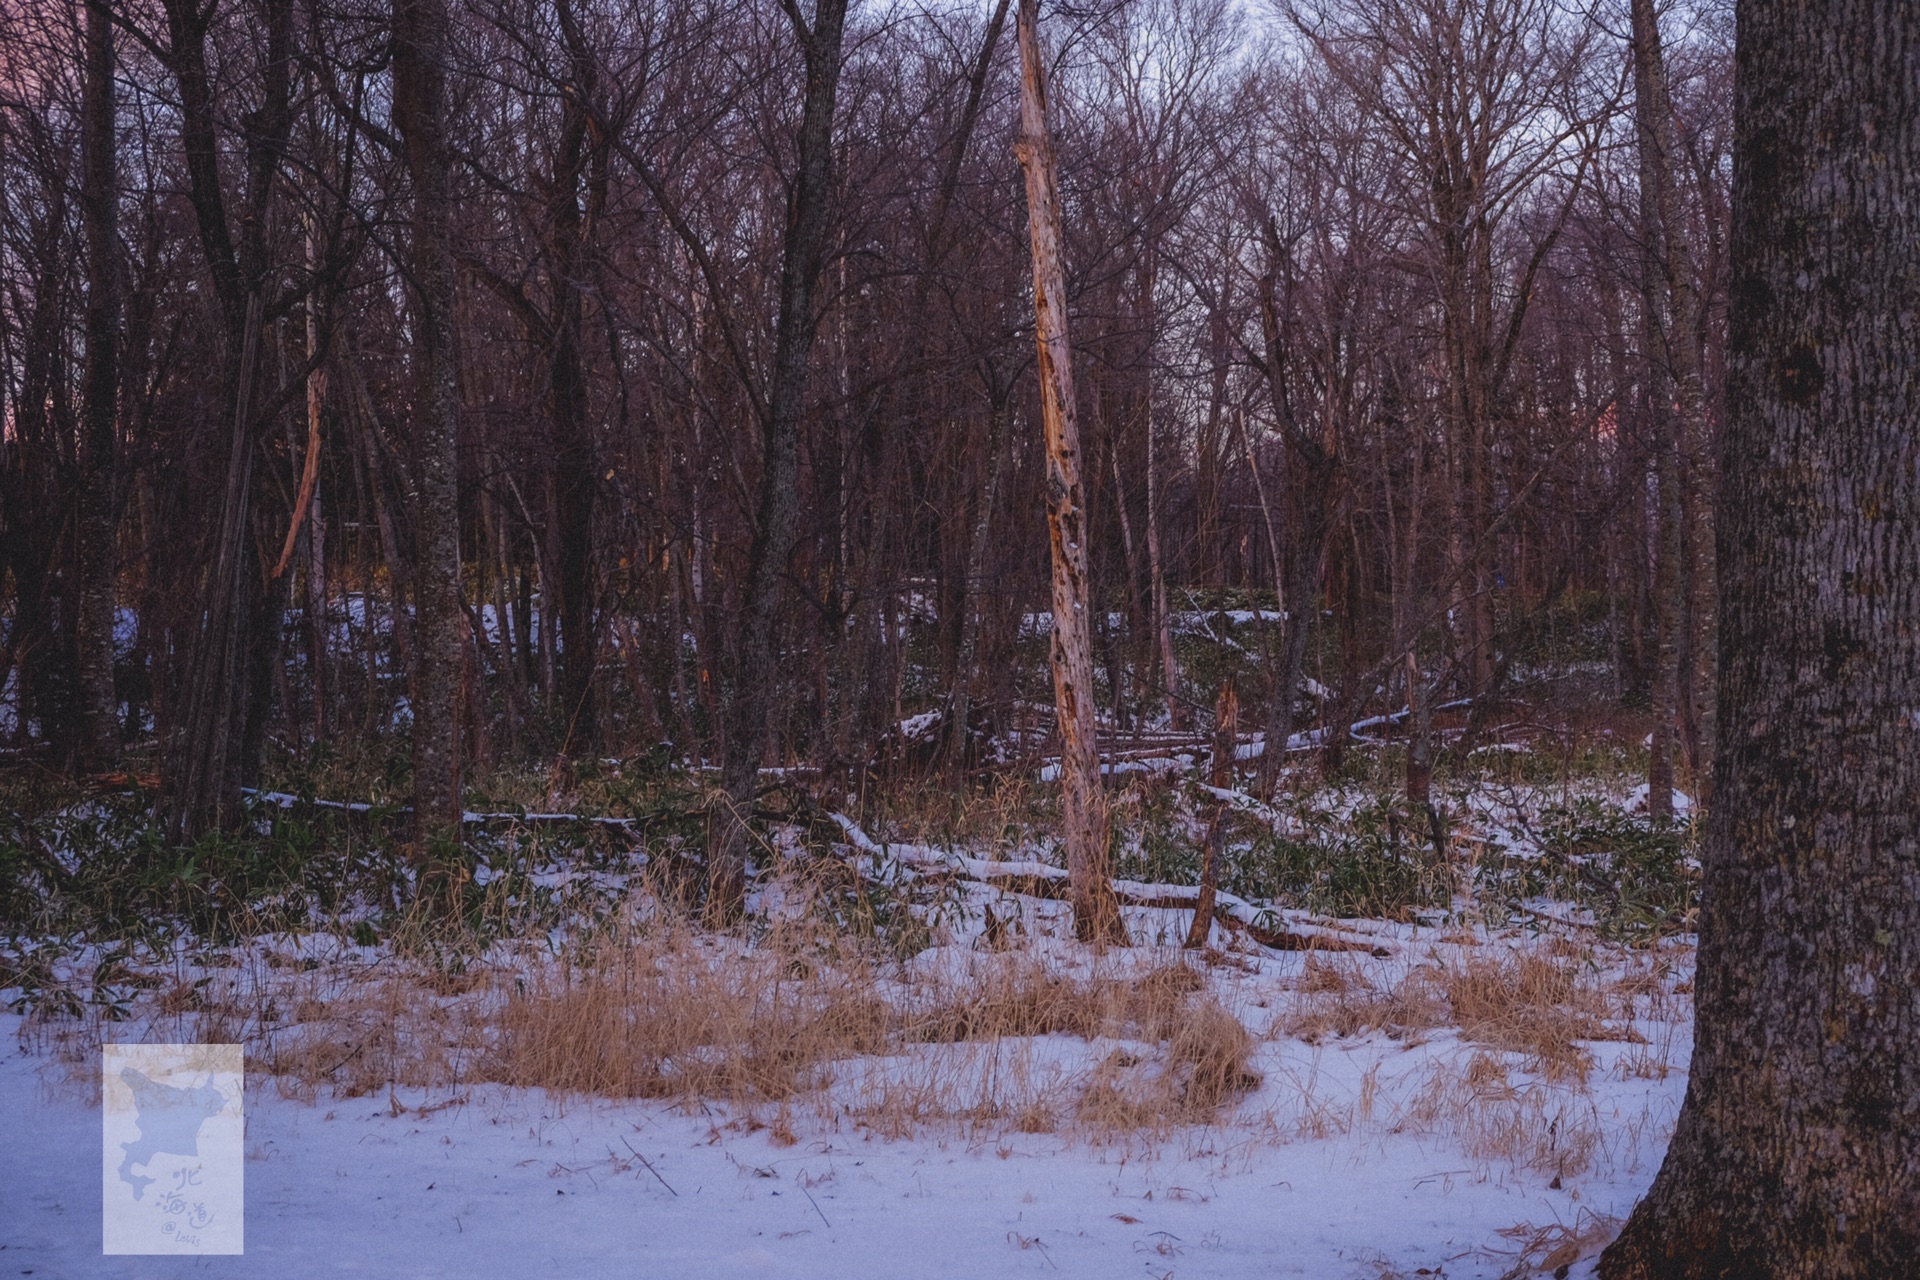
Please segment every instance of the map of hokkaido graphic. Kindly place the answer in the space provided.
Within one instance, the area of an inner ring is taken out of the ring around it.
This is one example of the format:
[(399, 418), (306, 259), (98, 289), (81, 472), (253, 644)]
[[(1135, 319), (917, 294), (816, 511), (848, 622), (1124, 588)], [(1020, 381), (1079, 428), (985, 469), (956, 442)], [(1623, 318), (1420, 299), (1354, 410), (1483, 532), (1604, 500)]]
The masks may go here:
[(133, 1173), (134, 1165), (145, 1166), (159, 1153), (198, 1157), (200, 1133), (207, 1120), (224, 1109), (230, 1098), (210, 1083), (187, 1089), (155, 1082), (135, 1067), (122, 1068), (120, 1076), (133, 1093), (140, 1138), (120, 1144), (125, 1154), (117, 1175), (130, 1186), (137, 1201), (154, 1179)]
[(238, 1045), (147, 1045), (103, 1045), (102, 1070), (103, 1170), (103, 1252), (110, 1254), (242, 1253), (243, 1238), (243, 1052)]

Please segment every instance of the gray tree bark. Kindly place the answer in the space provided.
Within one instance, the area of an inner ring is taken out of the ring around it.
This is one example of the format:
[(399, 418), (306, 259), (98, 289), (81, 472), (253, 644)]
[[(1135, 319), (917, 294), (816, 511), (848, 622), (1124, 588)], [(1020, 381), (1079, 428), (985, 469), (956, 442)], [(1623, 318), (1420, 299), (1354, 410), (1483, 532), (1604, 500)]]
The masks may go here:
[(1718, 795), (1707, 822), (1693, 1071), (1672, 1144), (1656, 1182), (1600, 1265), (1606, 1280), (1911, 1276), (1920, 1250), (1920, 694), (1920, 479), (1913, 470), (1920, 410), (1915, 299), (1920, 299), (1920, 10), (1904, 0), (1742, 0), (1739, 10), (1728, 408), (1722, 459)]
[[(1649, 772), (1649, 813), (1660, 820), (1672, 819), (1674, 727), (1684, 700), (1696, 796), (1705, 796), (1712, 751), (1714, 718), (1708, 695), (1713, 667), (1715, 576), (1704, 443), (1707, 429), (1697, 333), (1698, 295), (1674, 171), (1674, 124), (1654, 0), (1632, 0), (1631, 14), (1640, 199), (1643, 347), (1648, 376), (1647, 400), (1656, 439), (1658, 477), (1656, 603), (1659, 648), (1653, 700), (1655, 717)], [(1680, 668), (1683, 630), (1693, 656), (1691, 679), (1682, 684)]]
[(413, 290), (413, 371), (415, 383), (409, 497), (417, 542), (414, 567), (413, 778), (417, 858), (434, 862), (457, 848), (461, 838), (460, 742), (456, 708), (465, 634), (461, 603), (457, 447), (459, 406), (456, 376), (455, 272), (451, 238), (450, 161), (446, 139), (447, 0), (395, 0), (392, 17), (394, 36), (394, 113), (405, 148), (412, 189), (410, 264)]

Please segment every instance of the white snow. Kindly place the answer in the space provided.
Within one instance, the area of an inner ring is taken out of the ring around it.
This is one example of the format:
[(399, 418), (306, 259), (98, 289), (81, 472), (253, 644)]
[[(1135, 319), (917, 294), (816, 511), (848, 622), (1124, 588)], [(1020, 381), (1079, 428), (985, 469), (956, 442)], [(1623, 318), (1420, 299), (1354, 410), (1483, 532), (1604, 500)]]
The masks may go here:
[[(571, 1099), (498, 1087), (298, 1101), (282, 1097), (271, 1080), (248, 1078), (247, 1255), (218, 1264), (233, 1277), (712, 1277), (1009, 1277), (1013, 1275), (1372, 1278), (1426, 1267), (1455, 1280), (1505, 1276), (1517, 1261), (1505, 1229), (1622, 1216), (1650, 1180), (1683, 1075), (1615, 1083), (1607, 1067), (1627, 1046), (1597, 1044), (1591, 1114), (1615, 1125), (1593, 1170), (1554, 1187), (1545, 1171), (1486, 1162), (1411, 1124), (1369, 1123), (1322, 1138), (1232, 1124), (1101, 1146), (1050, 1134), (930, 1135), (890, 1142), (851, 1125), (800, 1127), (790, 1146), (723, 1106)], [(100, 1118), (88, 1078), (94, 1066), (11, 1050), (0, 1062), (0, 1172), (10, 1189), (0, 1240), (8, 1273), (50, 1277), (164, 1277), (206, 1273), (202, 1259), (108, 1258), (100, 1255)], [(1273, 1116), (1310, 1118), (1311, 1107), (1351, 1106), (1373, 1071), (1384, 1117), (1391, 1097), (1461, 1048), (1447, 1041), (1412, 1047), (1376, 1038), (1318, 1048), (1282, 1039), (1261, 1054)], [(21, 1019), (0, 1014), (0, 1037), (13, 1044)]]

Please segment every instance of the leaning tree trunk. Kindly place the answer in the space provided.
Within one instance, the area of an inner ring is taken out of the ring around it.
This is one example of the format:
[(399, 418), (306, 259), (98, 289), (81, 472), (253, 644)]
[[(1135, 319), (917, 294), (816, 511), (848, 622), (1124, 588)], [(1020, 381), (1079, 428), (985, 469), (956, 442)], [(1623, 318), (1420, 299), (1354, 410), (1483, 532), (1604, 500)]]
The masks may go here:
[(1037, 361), (1047, 459), (1046, 485), (1052, 568), (1051, 663), (1062, 748), (1060, 780), (1071, 898), (1077, 935), (1085, 940), (1126, 944), (1127, 934), (1110, 881), (1109, 826), (1096, 743), (1085, 496), (1079, 472), (1079, 443), (1072, 375), (1055, 162), (1047, 123), (1045, 72), (1037, 35), (1037, 0), (1019, 0), (1018, 37), (1022, 67), (1022, 135), (1015, 149), (1025, 173), (1035, 293)]
[(458, 411), (454, 315), (455, 276), (450, 227), (450, 164), (445, 132), (448, 13), (446, 0), (394, 0), (394, 113), (404, 139), (412, 190), (412, 273), (414, 288), (414, 399), (409, 497), (416, 537), (413, 714), (413, 759), (416, 856), (425, 861), (458, 846), (461, 836), (460, 741), (456, 710), (466, 636), (461, 604), (457, 448)]
[(1920, 10), (1902, 0), (1743, 0), (1739, 9), (1728, 407), (1722, 465), (1718, 796), (1707, 821), (1693, 1070), (1671, 1147), (1655, 1183), (1601, 1263), (1607, 1280), (1910, 1276), (1920, 1252), (1920, 676), (1920, 365), (1914, 358), (1920, 248)]

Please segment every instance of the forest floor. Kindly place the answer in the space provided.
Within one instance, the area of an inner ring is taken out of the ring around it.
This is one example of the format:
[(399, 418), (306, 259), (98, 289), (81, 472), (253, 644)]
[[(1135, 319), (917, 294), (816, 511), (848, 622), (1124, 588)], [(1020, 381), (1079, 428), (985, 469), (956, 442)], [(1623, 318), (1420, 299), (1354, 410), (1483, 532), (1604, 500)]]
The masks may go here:
[[(938, 786), (839, 811), (798, 785), (774, 788), (747, 923), (719, 933), (697, 923), (697, 776), (658, 762), (607, 762), (475, 787), (474, 867), (452, 918), (419, 910), (377, 785), (361, 784), (359, 809), (314, 803), (323, 782), (292, 772), (258, 802), (252, 831), (182, 853), (153, 845), (140, 794), (24, 794), (0, 808), (0, 1038), (0, 1167), (14, 1193), (0, 1212), (0, 1275), (763, 1276), (1487, 1277), (1584, 1274), (1655, 1172), (1685, 1088), (1690, 1042), (1695, 864), (1688, 825), (1649, 822), (1630, 731), (1556, 729), (1537, 714), (1500, 727), (1488, 747), (1449, 764), (1437, 793), (1447, 843), (1392, 793), (1395, 746), (1358, 735), (1349, 772), (1329, 782), (1303, 770), (1271, 804), (1202, 783), (1192, 754), (1134, 752), (1114, 784), (1115, 857), (1135, 946), (1095, 951), (1075, 942), (1059, 889), (1048, 787), (1005, 785), (961, 803)], [(247, 1047), (247, 1249), (243, 1259), (108, 1258), (99, 1253), (100, 1044), (234, 1041)], [(1203, 948), (1184, 949), (1200, 847), (1218, 822), (1224, 903)]]

